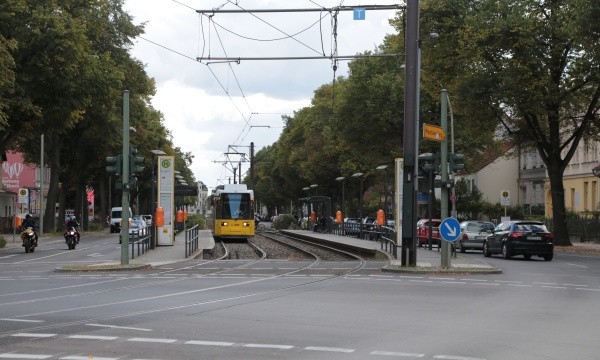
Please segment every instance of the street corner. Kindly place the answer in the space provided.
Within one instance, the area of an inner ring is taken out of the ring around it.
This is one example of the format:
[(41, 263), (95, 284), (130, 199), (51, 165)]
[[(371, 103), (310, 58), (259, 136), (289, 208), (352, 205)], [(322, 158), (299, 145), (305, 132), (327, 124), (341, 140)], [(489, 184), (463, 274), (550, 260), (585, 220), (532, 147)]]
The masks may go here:
[(112, 263), (93, 264), (87, 265), (65, 265), (55, 269), (55, 272), (102, 272), (121, 271), (144, 270), (152, 268), (151, 264), (138, 263), (128, 264), (122, 264), (116, 262)]
[(408, 266), (402, 266), (400, 261), (396, 260), (381, 268), (381, 272), (389, 272), (413, 274), (445, 275), (461, 275), (484, 274), (498, 274), (502, 273), (502, 270), (487, 264), (458, 263), (454, 264), (450, 267), (443, 267), (438, 265), (434, 265), (430, 263), (424, 263), (418, 262), (416, 266), (412, 267)]

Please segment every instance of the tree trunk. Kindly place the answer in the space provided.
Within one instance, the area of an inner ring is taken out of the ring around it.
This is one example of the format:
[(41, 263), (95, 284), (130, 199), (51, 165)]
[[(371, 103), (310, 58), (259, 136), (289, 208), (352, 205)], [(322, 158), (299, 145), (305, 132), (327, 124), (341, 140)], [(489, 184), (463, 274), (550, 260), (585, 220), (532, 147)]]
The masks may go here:
[(566, 219), (566, 211), (563, 180), (563, 171), (548, 168), (548, 172), (550, 181), (550, 185), (552, 202), (552, 209), (554, 229), (553, 227), (554, 243), (557, 245), (565, 245), (569, 246), (572, 245), (570, 241)]
[(49, 149), (52, 149), (50, 155), (50, 181), (47, 198), (46, 208), (44, 216), (44, 231), (51, 229), (55, 229), (55, 206), (58, 196), (58, 188), (60, 168), (60, 152), (62, 145), (58, 139), (57, 141), (57, 136), (49, 138), (48, 145), (49, 143)]

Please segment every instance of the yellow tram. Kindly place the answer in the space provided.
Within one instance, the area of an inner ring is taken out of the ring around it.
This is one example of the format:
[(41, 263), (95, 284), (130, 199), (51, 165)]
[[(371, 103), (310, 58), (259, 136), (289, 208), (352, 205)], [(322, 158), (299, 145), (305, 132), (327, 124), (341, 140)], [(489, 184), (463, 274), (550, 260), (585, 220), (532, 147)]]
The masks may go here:
[(249, 190), (245, 184), (227, 184), (217, 186), (210, 198), (213, 209), (213, 225), (212, 232), (215, 240), (234, 239), (247, 239), (254, 236), (255, 230), (254, 205), (254, 194), (253, 190)]

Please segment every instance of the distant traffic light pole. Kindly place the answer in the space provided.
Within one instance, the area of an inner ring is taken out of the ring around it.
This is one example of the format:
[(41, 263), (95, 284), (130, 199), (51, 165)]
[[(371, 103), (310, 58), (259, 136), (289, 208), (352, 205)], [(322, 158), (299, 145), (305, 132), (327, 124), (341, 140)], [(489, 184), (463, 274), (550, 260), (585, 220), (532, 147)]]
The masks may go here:
[[(440, 157), (441, 169), (441, 219), (446, 219), (448, 216), (448, 201), (449, 197), (448, 184), (448, 141), (446, 137), (441, 143)], [(444, 132), (447, 133), (447, 100), (448, 98), (446, 89), (441, 89), (441, 126)], [(442, 268), (447, 268), (451, 267), (451, 262), (449, 254), (449, 242), (441, 239), (441, 264)]]
[(129, 121), (129, 90), (123, 90), (123, 124), (122, 159), (122, 211), (120, 236), (121, 242), (121, 265), (128, 265), (129, 263), (128, 247), (129, 243), (129, 219), (131, 215), (129, 209), (129, 165), (130, 161), (129, 142), (129, 134), (130, 130)]

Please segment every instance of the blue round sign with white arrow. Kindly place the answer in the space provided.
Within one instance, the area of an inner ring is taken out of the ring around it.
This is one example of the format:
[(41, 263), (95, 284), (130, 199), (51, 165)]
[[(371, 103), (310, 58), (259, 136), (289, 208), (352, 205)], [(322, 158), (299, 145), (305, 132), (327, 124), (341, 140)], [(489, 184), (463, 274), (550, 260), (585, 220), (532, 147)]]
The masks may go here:
[(445, 241), (452, 242), (457, 240), (460, 236), (460, 224), (457, 219), (453, 218), (454, 217), (450, 217), (442, 220), (439, 226), (439, 231), (441, 236)]

